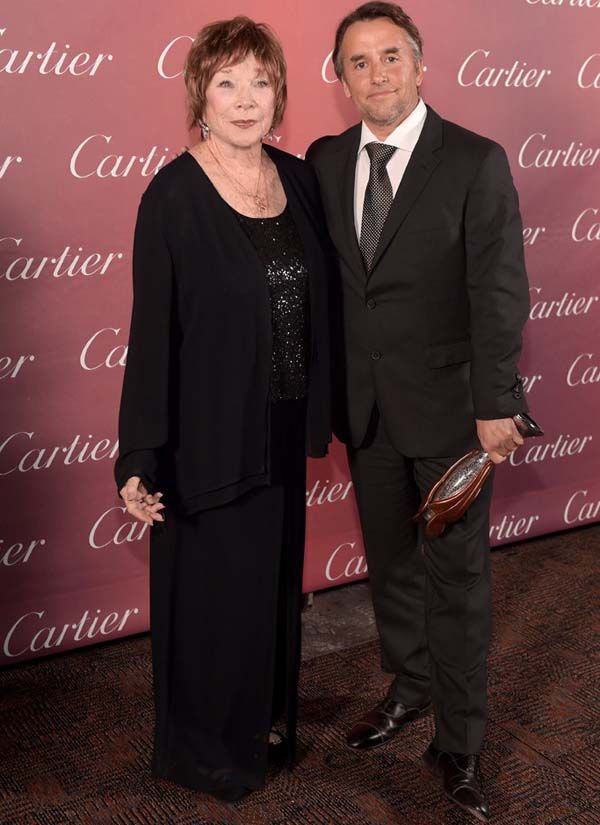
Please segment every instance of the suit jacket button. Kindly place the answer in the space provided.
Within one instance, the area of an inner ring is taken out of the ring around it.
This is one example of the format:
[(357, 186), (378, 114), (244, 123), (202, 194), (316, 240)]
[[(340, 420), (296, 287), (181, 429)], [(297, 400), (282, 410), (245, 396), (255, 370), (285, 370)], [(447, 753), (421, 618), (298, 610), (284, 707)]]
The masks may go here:
[(369, 310), (373, 310), (376, 306), (376, 301), (371, 298), (367, 300), (366, 305)]
[(514, 391), (513, 393), (513, 397), (516, 399), (520, 399), (522, 395), (522, 393), (518, 391)]
[(376, 361), (381, 359), (382, 356), (380, 352), (378, 351), (373, 351), (371, 354), (371, 358)]

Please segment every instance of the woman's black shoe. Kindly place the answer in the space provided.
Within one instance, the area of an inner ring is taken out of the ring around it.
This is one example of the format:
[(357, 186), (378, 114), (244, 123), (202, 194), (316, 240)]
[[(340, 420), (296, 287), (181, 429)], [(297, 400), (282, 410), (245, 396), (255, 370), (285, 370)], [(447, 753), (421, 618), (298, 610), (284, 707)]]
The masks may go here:
[(231, 772), (227, 770), (215, 771), (211, 776), (211, 787), (208, 793), (212, 796), (222, 801), (231, 803), (242, 799), (251, 793), (251, 789), (246, 786), (239, 783)]
[(285, 735), (276, 729), (272, 729), (269, 734), (268, 743), (268, 759), (269, 765), (279, 768), (284, 767), (287, 762), (289, 751), (288, 741)]

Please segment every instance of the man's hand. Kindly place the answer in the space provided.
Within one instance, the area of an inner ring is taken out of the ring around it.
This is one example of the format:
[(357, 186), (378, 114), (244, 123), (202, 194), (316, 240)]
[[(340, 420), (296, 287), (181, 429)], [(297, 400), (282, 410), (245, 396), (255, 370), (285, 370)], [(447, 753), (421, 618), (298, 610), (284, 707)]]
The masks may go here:
[(524, 438), (520, 435), (512, 418), (505, 418), (492, 420), (477, 420), (477, 433), (482, 447), (488, 454), (494, 464), (500, 464), (518, 447), (524, 443)]
[(137, 519), (151, 525), (156, 521), (164, 521), (164, 518), (159, 511), (165, 508), (160, 501), (163, 495), (161, 491), (153, 495), (149, 494), (140, 477), (134, 476), (129, 478), (126, 483), (120, 491), (120, 495), (127, 507), (127, 511)]

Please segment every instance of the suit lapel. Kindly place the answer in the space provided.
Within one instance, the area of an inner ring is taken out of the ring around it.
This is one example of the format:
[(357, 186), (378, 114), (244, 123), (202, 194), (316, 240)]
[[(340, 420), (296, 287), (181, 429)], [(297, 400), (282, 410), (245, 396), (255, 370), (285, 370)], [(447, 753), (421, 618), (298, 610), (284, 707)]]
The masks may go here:
[(439, 150), (442, 144), (442, 119), (428, 106), (428, 113), (423, 129), (410, 159), (386, 220), (373, 260), (370, 278), (386, 250), (428, 182), (435, 169), (441, 160), (441, 154)]
[(354, 208), (354, 201), (357, 153), (360, 141), (361, 129), (360, 124), (344, 152), (340, 152), (343, 167), (340, 172), (338, 185), (340, 190), (342, 208), (343, 228), (342, 242), (345, 249), (347, 261), (351, 269), (364, 281), (366, 273), (362, 256), (356, 232)]

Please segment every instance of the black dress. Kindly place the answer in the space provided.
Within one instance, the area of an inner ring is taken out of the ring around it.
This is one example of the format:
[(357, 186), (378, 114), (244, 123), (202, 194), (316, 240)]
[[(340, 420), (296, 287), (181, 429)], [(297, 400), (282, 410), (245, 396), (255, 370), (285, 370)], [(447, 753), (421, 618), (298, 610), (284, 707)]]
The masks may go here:
[(302, 243), (289, 207), (277, 218), (257, 219), (235, 214), (263, 263), (270, 298), (272, 325), (272, 349), (270, 386), (269, 483), (250, 490), (221, 505), (188, 513), (166, 506), (165, 521), (152, 526), (150, 545), (150, 595), (156, 718), (153, 773), (192, 788), (211, 792), (225, 776), (235, 784), (254, 789), (263, 786), (267, 767), (267, 741), (271, 727), (285, 722), (291, 764), (295, 753), (297, 688), (300, 659), (300, 618), (305, 526), (305, 465), (307, 365), (310, 350), (308, 280)]

